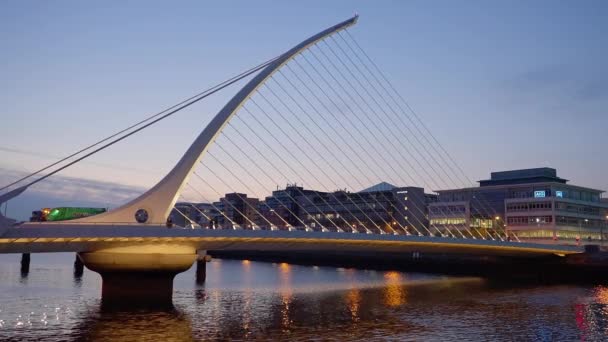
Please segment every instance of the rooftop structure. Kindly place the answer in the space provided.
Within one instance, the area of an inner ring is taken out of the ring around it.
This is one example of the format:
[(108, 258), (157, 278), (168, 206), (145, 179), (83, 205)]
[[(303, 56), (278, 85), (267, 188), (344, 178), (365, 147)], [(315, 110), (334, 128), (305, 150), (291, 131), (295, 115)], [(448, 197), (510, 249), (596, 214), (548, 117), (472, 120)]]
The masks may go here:
[(504, 237), (515, 235), (522, 239), (573, 240), (597, 241), (605, 239), (604, 231), (607, 226), (608, 203), (600, 200), (601, 190), (568, 184), (568, 180), (558, 177), (555, 169), (545, 167), (520, 170), (493, 172), (489, 180), (482, 180), (479, 187), (444, 190), (439, 190), (439, 201), (430, 205), (430, 224), (440, 225), (443, 230), (455, 229), (467, 231), (470, 235)]

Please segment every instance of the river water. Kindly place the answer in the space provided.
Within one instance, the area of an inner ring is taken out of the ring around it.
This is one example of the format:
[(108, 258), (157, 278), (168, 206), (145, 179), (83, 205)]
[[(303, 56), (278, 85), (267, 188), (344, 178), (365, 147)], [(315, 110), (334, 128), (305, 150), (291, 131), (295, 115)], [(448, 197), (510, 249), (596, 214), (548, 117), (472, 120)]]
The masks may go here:
[(361, 270), (221, 259), (215, 259), (207, 264), (207, 281), (202, 285), (196, 285), (194, 268), (177, 276), (174, 283), (174, 308), (166, 310), (107, 311), (100, 306), (101, 279), (97, 274), (86, 270), (81, 278), (74, 278), (72, 266), (74, 254), (33, 254), (29, 274), (23, 277), (20, 272), (20, 255), (0, 255), (0, 341), (68, 341), (72, 340), (115, 341), (283, 340), (358, 341), (388, 340), (403, 341), (508, 341), (531, 340), (539, 341), (608, 340), (608, 286), (575, 286), (571, 285), (517, 286), (493, 283), (476, 278), (465, 278), (386, 271)]

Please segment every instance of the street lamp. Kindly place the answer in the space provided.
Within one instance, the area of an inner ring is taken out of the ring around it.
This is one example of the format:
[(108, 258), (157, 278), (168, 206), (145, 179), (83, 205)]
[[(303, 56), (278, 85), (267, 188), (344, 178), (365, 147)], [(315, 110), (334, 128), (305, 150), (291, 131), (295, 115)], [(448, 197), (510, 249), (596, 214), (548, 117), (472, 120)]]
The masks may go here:
[(600, 225), (600, 243), (602, 246), (603, 242), (603, 228), (605, 224), (606, 225), (608, 225), (608, 213), (605, 218), (606, 218), (606, 221), (604, 225), (603, 225)]
[(495, 219), (494, 231), (497, 236), (500, 237), (499, 229), (500, 225), (500, 221), (501, 217), (497, 215), (494, 219)]

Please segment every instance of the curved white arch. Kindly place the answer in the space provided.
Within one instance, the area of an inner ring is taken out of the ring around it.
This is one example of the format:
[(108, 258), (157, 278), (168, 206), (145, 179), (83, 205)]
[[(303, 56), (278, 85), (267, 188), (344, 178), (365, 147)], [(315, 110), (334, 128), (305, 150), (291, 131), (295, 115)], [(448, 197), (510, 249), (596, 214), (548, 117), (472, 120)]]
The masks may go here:
[(136, 223), (135, 214), (138, 210), (143, 209), (148, 213), (147, 224), (164, 224), (177, 200), (183, 187), (187, 182), (197, 164), (233, 115), (237, 112), (249, 97), (270, 77), (279, 69), (298, 54), (319, 41), (343, 29), (356, 24), (358, 15), (333, 26), (303, 41), (282, 55), (267, 66), (244, 86), (216, 115), (196, 139), (171, 171), (158, 183), (148, 191), (132, 201), (111, 211), (101, 214), (72, 221), (95, 223)]

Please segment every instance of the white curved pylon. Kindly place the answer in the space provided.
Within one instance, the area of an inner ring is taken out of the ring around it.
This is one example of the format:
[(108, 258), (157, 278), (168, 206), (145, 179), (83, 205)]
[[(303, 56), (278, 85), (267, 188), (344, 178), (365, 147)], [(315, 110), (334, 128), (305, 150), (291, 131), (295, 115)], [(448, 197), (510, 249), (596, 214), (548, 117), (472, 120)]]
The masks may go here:
[(72, 221), (71, 222), (106, 223), (137, 223), (135, 215), (139, 210), (141, 214), (140, 223), (155, 224), (164, 224), (177, 200), (183, 187), (187, 182), (197, 164), (210, 146), (227, 123), (251, 95), (257, 89), (280, 68), (298, 54), (319, 41), (341, 30), (353, 25), (357, 22), (358, 15), (333, 26), (305, 40), (282, 55), (267, 66), (244, 86), (217, 114), (196, 139), (172, 170), (158, 183), (145, 193), (127, 204), (105, 213)]

